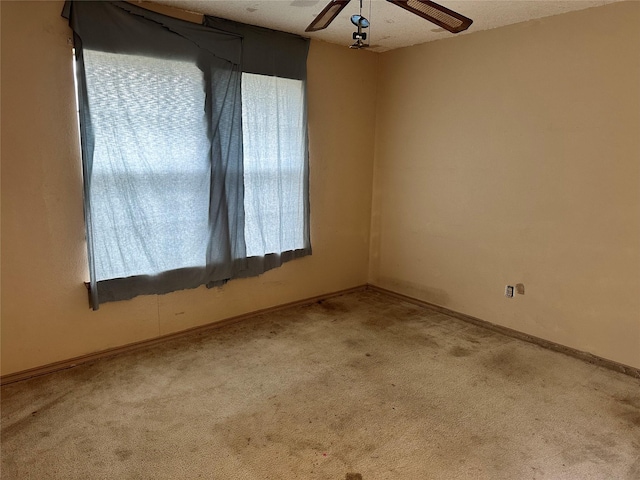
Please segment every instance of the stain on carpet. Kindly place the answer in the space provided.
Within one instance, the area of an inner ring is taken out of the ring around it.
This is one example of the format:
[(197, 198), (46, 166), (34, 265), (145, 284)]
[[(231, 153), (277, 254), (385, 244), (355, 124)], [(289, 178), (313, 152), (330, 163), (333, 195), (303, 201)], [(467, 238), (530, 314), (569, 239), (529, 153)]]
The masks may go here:
[(462, 347), (456, 346), (449, 350), (450, 355), (454, 356), (455, 357), (466, 357), (472, 355), (471, 351)]
[(133, 452), (131, 450), (127, 449), (119, 449), (115, 451), (115, 454), (120, 461), (125, 461), (132, 456)]
[(488, 359), (482, 362), (483, 366), (489, 370), (493, 374), (498, 374), (508, 379), (517, 379), (520, 381), (533, 381), (536, 377), (536, 371), (533, 365), (527, 362), (523, 356), (512, 347), (495, 353), (491, 353)]
[(350, 308), (346, 305), (340, 302), (333, 299), (328, 299), (326, 300), (321, 300), (317, 302), (319, 306), (321, 306), (323, 310), (329, 313), (346, 313), (350, 311)]
[(59, 404), (63, 402), (68, 393), (65, 393), (43, 405), (38, 409), (33, 411), (29, 414), (22, 417), (10, 424), (2, 426), (2, 440), (3, 442), (19, 434), (24, 430), (27, 430), (38, 424), (39, 418), (48, 413), (48, 411), (55, 408)]

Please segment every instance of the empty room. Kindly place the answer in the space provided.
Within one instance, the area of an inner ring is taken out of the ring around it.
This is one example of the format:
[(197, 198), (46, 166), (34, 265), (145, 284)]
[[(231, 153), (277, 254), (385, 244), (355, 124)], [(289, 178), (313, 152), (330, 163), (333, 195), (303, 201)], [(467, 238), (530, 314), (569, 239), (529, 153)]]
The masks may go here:
[(505, 479), (636, 480), (640, 478), (640, 6), (639, 0), (310, 0), (1, 1), (1, 479)]

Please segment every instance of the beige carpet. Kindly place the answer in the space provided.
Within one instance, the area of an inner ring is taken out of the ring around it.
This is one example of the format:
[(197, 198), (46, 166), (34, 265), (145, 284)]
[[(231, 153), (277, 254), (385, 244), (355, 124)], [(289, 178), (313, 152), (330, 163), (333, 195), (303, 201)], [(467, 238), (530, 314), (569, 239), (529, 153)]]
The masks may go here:
[(640, 479), (640, 382), (636, 379), (516, 340), (380, 294), (365, 291), (267, 315), (205, 334), (3, 387), (2, 392), (2, 479), (334, 479), (338, 480), (427, 479)]

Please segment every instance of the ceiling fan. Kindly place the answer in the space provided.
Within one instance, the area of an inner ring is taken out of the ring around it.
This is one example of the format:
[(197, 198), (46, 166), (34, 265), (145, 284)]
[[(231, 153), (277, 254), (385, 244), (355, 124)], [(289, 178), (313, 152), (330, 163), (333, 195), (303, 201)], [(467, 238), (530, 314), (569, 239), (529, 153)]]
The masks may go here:
[[(452, 33), (458, 33), (464, 31), (472, 24), (472, 20), (454, 11), (429, 0), (386, 0), (439, 26), (444, 29)], [(349, 4), (350, 0), (331, 0), (305, 30), (307, 32), (313, 32), (321, 30), (327, 27), (344, 8)], [(351, 22), (358, 27), (358, 32), (354, 33), (354, 38), (358, 41), (351, 47), (358, 48), (365, 46), (362, 42), (366, 38), (366, 34), (362, 33), (361, 28), (368, 28), (368, 21), (361, 15), (354, 15)]]

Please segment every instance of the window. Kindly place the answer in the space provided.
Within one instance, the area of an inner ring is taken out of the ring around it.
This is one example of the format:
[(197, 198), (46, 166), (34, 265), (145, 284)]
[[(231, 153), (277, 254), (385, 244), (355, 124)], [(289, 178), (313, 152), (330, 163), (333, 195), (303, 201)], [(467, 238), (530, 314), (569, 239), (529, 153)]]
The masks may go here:
[(194, 65), (187, 62), (85, 50), (85, 69), (95, 140), (92, 175), (91, 206), (93, 215), (95, 268), (98, 281), (142, 275), (156, 275), (163, 272), (188, 267), (205, 267), (208, 230), (209, 187), (210, 168), (208, 155), (207, 124), (203, 107), (205, 95), (201, 71)]
[(304, 178), (305, 138), (303, 129), (299, 127), (304, 124), (304, 83), (298, 80), (244, 73), (242, 77), (242, 100), (245, 204), (245, 236), (248, 256), (262, 256), (266, 254), (303, 249), (305, 245), (304, 222)]
[(122, 2), (68, 2), (63, 12), (74, 31), (85, 194), (85, 211), (93, 309), (103, 302), (206, 285), (219, 285), (231, 279), (255, 275), (311, 252), (308, 223), (308, 181), (305, 90), (307, 40), (231, 22), (223, 28), (193, 25)]

